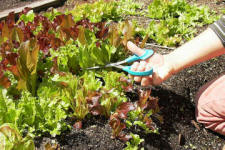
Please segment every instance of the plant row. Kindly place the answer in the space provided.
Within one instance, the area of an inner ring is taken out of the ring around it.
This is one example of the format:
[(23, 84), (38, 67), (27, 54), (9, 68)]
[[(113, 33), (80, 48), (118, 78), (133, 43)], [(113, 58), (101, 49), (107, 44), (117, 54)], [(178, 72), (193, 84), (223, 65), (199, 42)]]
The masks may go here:
[[(100, 0), (92, 4), (85, 4), (76, 6), (73, 10), (63, 13), (53, 10), (42, 15), (36, 15), (28, 8), (24, 9), (20, 14), (19, 19), (15, 20), (14, 13), (10, 13), (6, 20), (0, 23), (0, 141), (0, 149), (11, 149), (15, 148), (26, 149), (34, 149), (33, 137), (49, 134), (52, 136), (60, 135), (62, 131), (68, 130), (72, 128), (82, 128), (82, 119), (92, 116), (103, 116), (109, 119), (109, 123), (112, 129), (112, 137), (126, 141), (131, 140), (127, 144), (127, 149), (138, 149), (137, 145), (144, 141), (138, 134), (131, 133), (137, 129), (146, 133), (158, 133), (158, 129), (152, 118), (156, 118), (162, 122), (162, 118), (158, 114), (159, 110), (158, 99), (150, 96), (151, 90), (147, 90), (135, 89), (132, 81), (128, 80), (125, 74), (121, 73), (117, 70), (109, 69), (90, 71), (84, 70), (86, 68), (98, 65), (103, 65), (121, 60), (127, 57), (129, 53), (126, 48), (127, 41), (131, 40), (139, 44), (139, 39), (134, 37), (139, 34), (146, 37), (148, 36), (159, 44), (172, 46), (180, 44), (192, 38), (196, 32), (195, 28), (211, 23), (219, 17), (214, 14), (206, 7), (199, 7), (195, 5), (191, 5), (184, 0), (154, 0), (148, 7), (147, 12), (143, 9), (142, 5), (131, 0), (126, 0), (105, 2)], [(135, 21), (131, 22), (122, 20), (128, 15), (141, 15), (152, 19), (147, 29), (138, 29)], [(127, 92), (132, 92), (139, 96), (133, 100), (127, 97)], [(67, 122), (68, 118), (74, 120), (72, 125)]]
[[(71, 13), (63, 14), (55, 11), (41, 15), (35, 15), (30, 9), (26, 8), (20, 15), (19, 20), (15, 21), (14, 13), (10, 13), (6, 20), (0, 23), (0, 127), (0, 149), (34, 149), (33, 137), (49, 134), (53, 137), (62, 133), (60, 132), (73, 128), (82, 128), (82, 122), (83, 118), (97, 115), (109, 118), (109, 122), (113, 130), (112, 137), (126, 141), (134, 137), (138, 143), (128, 144), (131, 147), (135, 146), (142, 141), (137, 135), (128, 132), (124, 132), (124, 128), (132, 128), (134, 126), (138, 126), (147, 133), (153, 132), (157, 133), (157, 128), (151, 117), (159, 111), (156, 98), (150, 98), (150, 90), (145, 91), (139, 90), (137, 92), (140, 96), (135, 103), (130, 101), (125, 92), (133, 91), (133, 84), (127, 79), (126, 75), (111, 69), (106, 70), (88, 71), (84, 68), (100, 65), (104, 65), (110, 62), (124, 59), (127, 55), (126, 46), (127, 40), (133, 40), (134, 28), (131, 22), (127, 21), (121, 22), (117, 24), (108, 22), (102, 22), (94, 23), (85, 17), (78, 21)], [(74, 118), (73, 127), (65, 120), (69, 118)]]
[(195, 4), (191, 4), (185, 0), (154, 0), (148, 7), (147, 13), (144, 15), (152, 20), (149, 24), (147, 29), (144, 30), (142, 34), (146, 35), (146, 30), (149, 37), (157, 43), (161, 45), (170, 46), (178, 46), (191, 39), (198, 34), (197, 30), (202, 27), (206, 25), (210, 24), (217, 20), (220, 17), (215, 12), (211, 10), (206, 6), (198, 6)]

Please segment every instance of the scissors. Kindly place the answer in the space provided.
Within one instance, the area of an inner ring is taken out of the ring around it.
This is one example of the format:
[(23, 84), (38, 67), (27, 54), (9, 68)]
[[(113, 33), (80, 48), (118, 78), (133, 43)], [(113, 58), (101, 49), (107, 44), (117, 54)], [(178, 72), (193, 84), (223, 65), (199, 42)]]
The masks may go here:
[(139, 60), (146, 60), (146, 59), (151, 57), (154, 53), (154, 51), (150, 49), (145, 49), (144, 48), (145, 52), (142, 56), (139, 56), (135, 54), (122, 61), (117, 62), (115, 63), (111, 63), (104, 66), (98, 66), (87, 68), (84, 69), (87, 70), (97, 69), (101, 68), (114, 67), (121, 69), (126, 72), (132, 75), (137, 76), (145, 76), (152, 75), (153, 71), (153, 68), (152, 68), (149, 70), (141, 72), (137, 71), (133, 71), (131, 70), (131, 66), (124, 66), (120, 64), (129, 63)]

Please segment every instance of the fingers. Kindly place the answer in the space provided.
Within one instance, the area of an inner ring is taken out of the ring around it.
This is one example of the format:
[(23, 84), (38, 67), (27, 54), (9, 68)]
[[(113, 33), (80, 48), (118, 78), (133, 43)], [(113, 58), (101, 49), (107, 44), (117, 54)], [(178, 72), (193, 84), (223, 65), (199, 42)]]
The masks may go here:
[[(142, 77), (141, 84), (143, 86), (148, 86), (153, 84), (153, 79), (151, 74), (150, 76)], [(148, 63), (145, 68), (145, 71), (147, 71), (151, 69), (152, 67), (152, 65)]]
[[(136, 71), (139, 65), (139, 62), (134, 62), (131, 67), (132, 72), (133, 71)], [(129, 78), (133, 79), (134, 77), (134, 76), (129, 74)]]
[[(148, 64), (144, 61), (139, 62), (141, 63), (136, 62), (132, 64), (134, 65), (131, 66), (131, 70), (134, 71), (138, 71), (140, 72), (150, 70), (152, 65), (149, 63)], [(130, 78), (134, 79), (135, 82), (141, 82), (141, 85), (144, 86), (152, 85), (153, 81), (152, 80), (152, 76), (147, 76), (143, 77), (139, 76), (135, 76), (129, 75)]]
[[(137, 69), (137, 70), (134, 71), (142, 72), (145, 71), (145, 67), (146, 63), (145, 61), (141, 61)], [(135, 76), (134, 79), (134, 81), (139, 82), (141, 82), (142, 78), (141, 76)]]
[[(140, 63), (136, 62), (132, 65), (131, 70), (134, 71), (141, 71), (139, 72), (150, 70), (152, 66), (150, 62), (150, 59), (146, 60), (148, 61), (142, 61)], [(152, 75), (150, 76), (143, 77), (139, 76), (135, 76), (129, 75), (130, 78), (134, 79), (134, 81), (139, 82), (141, 82), (141, 85), (144, 86), (152, 85), (153, 84), (153, 80)], [(145, 52), (144, 50), (138, 47), (133, 43), (129, 41), (127, 44), (128, 49), (133, 53), (139, 56), (142, 56)], [(147, 63), (148, 62), (148, 65)]]
[(139, 56), (141, 56), (146, 52), (144, 50), (138, 47), (133, 43), (129, 41), (127, 44), (128, 49), (133, 53)]

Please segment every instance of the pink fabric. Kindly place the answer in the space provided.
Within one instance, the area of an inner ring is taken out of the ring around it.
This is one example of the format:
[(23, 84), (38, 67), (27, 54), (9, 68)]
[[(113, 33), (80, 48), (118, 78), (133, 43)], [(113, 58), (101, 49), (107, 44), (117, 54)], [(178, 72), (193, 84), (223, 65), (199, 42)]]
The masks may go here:
[(197, 121), (204, 124), (206, 128), (208, 128), (223, 135), (225, 135), (225, 74), (211, 81), (205, 85), (201, 88), (196, 96), (196, 117)]

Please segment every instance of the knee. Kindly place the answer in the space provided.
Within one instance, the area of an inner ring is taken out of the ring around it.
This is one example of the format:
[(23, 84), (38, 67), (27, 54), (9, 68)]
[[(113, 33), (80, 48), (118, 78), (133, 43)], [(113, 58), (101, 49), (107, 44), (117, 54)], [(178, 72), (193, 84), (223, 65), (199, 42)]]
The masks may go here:
[[(223, 110), (221, 106), (218, 106), (223, 102), (219, 100), (215, 102), (214, 101), (206, 103), (207, 104), (197, 105), (196, 108), (196, 120), (200, 123), (201, 123), (207, 128), (220, 134), (225, 135), (225, 115)], [(224, 99), (223, 104), (225, 101)]]
[(209, 114), (210, 109), (208, 112), (208, 108), (205, 106), (196, 105), (196, 111), (195, 113), (197, 122), (204, 124), (206, 126), (210, 126), (211, 122), (212, 124), (213, 122), (210, 112)]
[(206, 128), (208, 128), (219, 133), (223, 135), (225, 135), (225, 87), (225, 75), (223, 75), (218, 78), (211, 81), (203, 86), (198, 92), (195, 99), (196, 103), (196, 120), (200, 123), (204, 124)]

